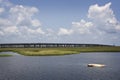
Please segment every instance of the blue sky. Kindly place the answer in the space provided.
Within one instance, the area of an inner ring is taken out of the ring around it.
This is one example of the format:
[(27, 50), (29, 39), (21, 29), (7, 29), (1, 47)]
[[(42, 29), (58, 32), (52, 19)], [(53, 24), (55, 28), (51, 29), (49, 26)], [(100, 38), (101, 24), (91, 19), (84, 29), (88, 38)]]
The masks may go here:
[(119, 16), (117, 17), (120, 21), (120, 15), (119, 17), (120, 12), (119, 7), (118, 9), (120, 1), (118, 0), (119, 1), (111, 0), (9, 0), (13, 3), (17, 5), (17, 4), (21, 5), (34, 6), (38, 8), (39, 8), (40, 12), (39, 16), (38, 16), (44, 25), (47, 26), (53, 27), (54, 25), (54, 27), (63, 26), (68, 27), (66, 26), (71, 26), (71, 22), (74, 21), (78, 21), (83, 18), (85, 19), (88, 11), (89, 6), (95, 4), (104, 5), (109, 2), (113, 3), (112, 4), (111, 7), (114, 11), (115, 15)]
[(23, 42), (21, 43), (32, 42), (49, 42), (72, 43), (85, 43), (104, 44), (111, 44), (120, 45), (120, 15), (119, 5), (120, 1), (118, 0), (68, 0), (0, 0), (0, 43), (16, 43)]

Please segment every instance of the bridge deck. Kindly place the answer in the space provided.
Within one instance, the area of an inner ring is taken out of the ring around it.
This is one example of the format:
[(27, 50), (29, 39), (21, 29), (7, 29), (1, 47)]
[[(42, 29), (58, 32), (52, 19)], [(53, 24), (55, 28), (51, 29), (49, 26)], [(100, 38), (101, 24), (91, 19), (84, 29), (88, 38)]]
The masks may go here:
[(53, 48), (58, 47), (86, 47), (99, 46), (111, 46), (109, 45), (94, 44), (81, 44), (67, 43), (11, 43), (9, 44), (0, 44), (0, 48), (51, 48), (55, 47)]

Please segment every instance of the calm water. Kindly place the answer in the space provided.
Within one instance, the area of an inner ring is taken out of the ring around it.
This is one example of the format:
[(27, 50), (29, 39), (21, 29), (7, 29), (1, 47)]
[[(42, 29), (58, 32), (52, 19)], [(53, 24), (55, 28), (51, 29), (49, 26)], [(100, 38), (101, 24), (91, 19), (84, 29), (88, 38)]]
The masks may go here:
[[(0, 80), (120, 80), (120, 52), (118, 53), (83, 53), (74, 55), (58, 56), (47, 56), (35, 57), (21, 56), (16, 54), (16, 53), (9, 52), (5, 52), (1, 54), (8, 53), (15, 55), (12, 57), (0, 57)], [(86, 67), (88, 66), (86, 65), (90, 63), (99, 63), (106, 64), (107, 66), (103, 68), (94, 68)]]

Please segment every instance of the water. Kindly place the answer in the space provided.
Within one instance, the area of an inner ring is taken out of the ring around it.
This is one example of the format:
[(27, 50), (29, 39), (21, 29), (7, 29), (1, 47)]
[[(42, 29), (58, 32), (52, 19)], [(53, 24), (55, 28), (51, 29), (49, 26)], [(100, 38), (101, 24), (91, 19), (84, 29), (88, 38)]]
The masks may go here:
[(16, 55), (19, 56), (17, 55), (21, 56), (23, 56), (17, 53), (13, 52), (6, 51), (8, 52), (0, 52), (0, 54), (8, 54), (16, 56)]
[[(116, 53), (83, 53), (74, 55), (58, 56), (40, 56), (36, 57), (32, 56), (24, 56), (16, 55), (16, 53), (8, 52), (7, 53), (15, 54), (14, 56), (10, 57), (0, 57), (0, 80), (120, 80), (120, 59), (120, 52)], [(90, 63), (99, 63), (107, 65), (106, 67), (102, 68), (93, 68), (87, 67), (87, 63), (88, 65)]]

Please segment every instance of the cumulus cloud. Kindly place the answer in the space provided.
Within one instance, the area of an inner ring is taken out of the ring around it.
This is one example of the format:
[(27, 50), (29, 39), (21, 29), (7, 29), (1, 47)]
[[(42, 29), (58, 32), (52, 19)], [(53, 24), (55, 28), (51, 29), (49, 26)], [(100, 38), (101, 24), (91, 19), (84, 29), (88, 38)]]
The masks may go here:
[(88, 18), (90, 18), (94, 24), (95, 24), (97, 28), (106, 32), (117, 32), (115, 31), (120, 30), (120, 24), (118, 20), (116, 18), (113, 11), (110, 7), (111, 6), (111, 2), (104, 5), (105, 6), (100, 6), (97, 4), (90, 6), (88, 12)]
[(72, 27), (68, 28), (70, 29), (60, 28), (58, 33), (60, 37), (61, 36), (66, 35), (66, 36), (68, 35), (67, 39), (68, 38), (69, 38), (70, 35), (75, 37), (76, 35), (77, 37), (77, 39), (83, 41), (81, 42), (87, 41), (85, 42), (89, 41), (94, 43), (94, 42), (98, 43), (96, 42), (102, 42), (109, 43), (118, 42), (120, 38), (120, 23), (117, 19), (111, 7), (112, 3), (110, 2), (106, 4), (102, 6), (101, 6), (97, 4), (93, 5), (90, 6), (88, 10), (87, 18), (86, 19), (88, 20), (80, 19), (82, 20), (75, 22), (77, 21), (73, 21), (72, 23)]
[[(43, 35), (45, 32), (42, 30), (41, 23), (39, 20), (40, 19), (37, 19), (35, 15), (38, 13), (39, 13), (39, 9), (35, 7), (26, 6), (20, 5), (15, 5), (9, 2), (4, 2), (6, 1), (1, 0), (0, 3), (3, 6), (1, 7), (0, 8), (0, 16), (1, 14), (0, 21), (0, 35), (5, 35), (3, 36), (10, 35), (9, 33), (12, 33), (11, 36), (14, 34), (20, 36), (20, 34), (22, 35), (26, 35), (30, 34), (31, 36), (31, 34), (36, 36), (37, 35)], [(27, 31), (23, 32), (24, 30), (22, 29), (27, 29), (25, 30)], [(9, 3), (9, 7), (8, 5)]]
[(60, 28), (59, 33), (58, 31), (58, 35), (70, 35), (74, 32), (73, 31), (72, 29), (69, 30), (64, 28)]
[(88, 14), (88, 18), (93, 18), (94, 19), (99, 18), (103, 18), (105, 16), (110, 15), (105, 13), (110, 13), (111, 14), (112, 13), (113, 15), (113, 12), (110, 8), (111, 3), (108, 3), (103, 6), (99, 6), (98, 4), (92, 5), (89, 7)]
[(91, 5), (88, 10), (88, 14), (87, 19), (88, 17), (89, 21), (82, 19), (78, 22), (72, 22), (72, 27), (69, 29), (60, 28), (59, 33), (63, 34), (63, 36), (65, 32), (65, 35), (69, 35), (69, 32), (72, 30), (71, 34), (77, 34), (75, 33), (84, 34), (94, 34), (96, 33), (100, 35), (103, 33), (115, 33), (120, 31), (120, 23), (116, 18), (113, 11), (110, 6), (111, 6), (111, 2), (108, 3), (102, 6), (97, 5), (99, 4)]
[(43, 32), (41, 28), (38, 28), (34, 30), (29, 28), (28, 27), (27, 31), (32, 34), (38, 34), (36, 35), (41, 34), (45, 34), (45, 32)]
[(81, 34), (90, 34), (91, 33), (91, 29), (93, 29), (93, 27), (94, 27), (92, 22), (88, 22), (82, 19), (80, 22), (72, 22), (73, 30), (76, 31)]
[(16, 26), (8, 26), (10, 27), (4, 28), (4, 32), (7, 32), (7, 34), (12, 33), (14, 33), (19, 32), (18, 28)]
[(38, 27), (42, 25), (41, 24), (39, 20), (35, 19), (36, 20), (32, 20), (32, 26)]
[(16, 5), (18, 6), (11, 7), (9, 11), (11, 15), (8, 17), (14, 21), (16, 21), (16, 25), (19, 26), (23, 26), (36, 27), (40, 27), (41, 25), (40, 21), (38, 19), (34, 19), (35, 15), (39, 10), (35, 7), (28, 7), (20, 5)]
[(91, 29), (95, 28), (94, 27), (92, 22), (88, 22), (82, 19), (82, 20), (79, 21), (81, 22), (72, 22), (72, 27), (70, 29), (60, 28), (58, 34), (58, 35), (62, 36), (60, 35), (65, 35), (78, 34), (90, 34), (91, 33)]

